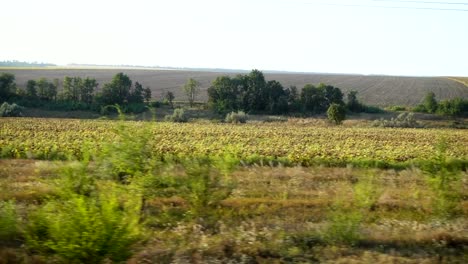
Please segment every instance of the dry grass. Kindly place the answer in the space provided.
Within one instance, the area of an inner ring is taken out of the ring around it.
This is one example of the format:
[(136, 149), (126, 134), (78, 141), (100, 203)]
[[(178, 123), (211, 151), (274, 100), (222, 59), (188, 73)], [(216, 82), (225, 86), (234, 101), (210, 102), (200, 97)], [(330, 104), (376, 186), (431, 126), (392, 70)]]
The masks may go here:
[[(153, 219), (166, 215), (170, 219), (170, 213), (184, 214), (189, 208), (189, 202), (180, 197), (153, 197), (145, 201), (144, 213), (148, 229), (148, 240), (134, 249), (135, 253), (128, 263), (306, 263), (314, 262), (329, 263), (464, 263), (468, 256), (462, 254), (468, 247), (468, 204), (466, 199), (459, 203), (464, 213), (456, 218), (441, 221), (431, 215), (431, 189), (427, 186), (424, 175), (420, 170), (410, 169), (401, 171), (370, 169), (310, 167), (271, 167), (251, 166), (237, 169), (229, 175), (235, 185), (232, 195), (220, 203), (215, 215), (219, 220), (214, 229), (208, 229), (196, 222), (184, 222), (182, 218), (165, 227), (150, 224)], [(52, 186), (47, 179), (55, 177), (60, 163), (19, 160), (0, 160), (0, 182), (2, 189), (0, 200), (16, 199), (25, 212), (41, 197), (52, 192)], [(375, 186), (379, 191), (375, 200), (367, 209), (359, 209), (364, 218), (359, 228), (361, 238), (355, 246), (327, 244), (319, 238), (329, 224), (329, 209), (340, 198), (344, 207), (352, 210), (355, 206), (356, 186), (373, 176)], [(43, 263), (41, 258), (30, 256), (20, 248), (0, 249), (0, 263)], [(462, 193), (467, 196), (468, 173), (464, 172)], [(180, 166), (174, 166), (173, 175), (184, 175)]]

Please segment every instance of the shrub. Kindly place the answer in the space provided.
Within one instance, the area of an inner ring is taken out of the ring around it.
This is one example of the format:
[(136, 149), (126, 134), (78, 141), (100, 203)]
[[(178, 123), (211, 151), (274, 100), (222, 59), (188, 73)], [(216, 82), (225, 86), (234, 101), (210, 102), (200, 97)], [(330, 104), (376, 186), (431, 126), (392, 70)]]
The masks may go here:
[(437, 114), (452, 116), (466, 116), (468, 113), (468, 100), (465, 100), (461, 98), (454, 98), (456, 99), (448, 100), (444, 100), (439, 103), (437, 110)]
[(225, 120), (225, 122), (230, 123), (246, 123), (248, 119), (248, 115), (244, 112), (243, 111), (239, 111), (237, 112), (232, 112), (227, 114)]
[(435, 216), (442, 218), (449, 218), (455, 216), (457, 213), (457, 207), (462, 197), (461, 182), (462, 178), (459, 170), (451, 170), (448, 165), (447, 152), (449, 145), (445, 139), (440, 139), (436, 146), (436, 153), (433, 158), (433, 162), (431, 166), (422, 167), (427, 177), (427, 183), (433, 192), (434, 194), (432, 198), (432, 209)]
[(9, 104), (6, 102), (4, 102), (0, 107), (0, 117), (17, 117), (22, 116), (22, 112), (23, 108), (20, 106), (14, 103), (13, 104)]
[(375, 120), (372, 125), (376, 127), (389, 127), (410, 128), (420, 128), (424, 126), (418, 122), (415, 117), (413, 113), (400, 113), (396, 118), (392, 118), (389, 120), (381, 119), (379, 120)]
[(178, 122), (180, 123), (189, 121), (188, 120), (188, 118), (186, 114), (185, 113), (184, 109), (180, 108), (176, 109), (175, 109), (172, 115), (169, 115), (165, 116), (165, 120), (173, 122)]
[(341, 124), (344, 119), (345, 119), (346, 111), (344, 107), (338, 104), (331, 104), (327, 111), (327, 113), (328, 119), (336, 124)]
[(360, 238), (359, 230), (362, 222), (363, 218), (362, 214), (358, 211), (352, 210), (346, 210), (342, 208), (338, 207), (333, 207), (328, 215), (328, 219), (329, 223), (323, 235), (323, 239), (328, 243), (333, 244), (348, 244), (352, 245), (356, 243)]
[(147, 108), (146, 104), (142, 103), (131, 103), (125, 106), (124, 107), (124, 112), (127, 113), (132, 113), (136, 114), (144, 112), (148, 109)]
[(396, 112), (399, 111), (406, 111), (406, 107), (398, 105), (394, 105), (396, 106), (392, 106), (388, 108), (388, 110)]
[(363, 110), (361, 110), (365, 113), (371, 113), (369, 114), (378, 113), (382, 113), (386, 112), (382, 109), (376, 106), (373, 106), (363, 105)]
[(19, 235), (19, 232), (17, 224), (17, 217), (16, 212), (15, 205), (13, 201), (9, 201), (5, 202), (0, 200), (0, 246), (4, 242), (10, 241)]
[(79, 195), (73, 195), (70, 199), (63, 201), (50, 201), (29, 216), (29, 222), (26, 232), (26, 243), (28, 247), (41, 253), (52, 253), (57, 255), (68, 263), (98, 263), (107, 258), (114, 261), (122, 261), (130, 256), (130, 246), (142, 235), (139, 223), (140, 219), (141, 198), (137, 195), (129, 195), (125, 198), (125, 202), (120, 202), (118, 189), (114, 187), (101, 190), (98, 195), (91, 197)]
[(152, 102), (151, 103), (150, 101), (149, 106), (155, 108), (159, 108), (161, 107), (163, 103), (159, 101), (154, 101)]
[(413, 112), (417, 112), (426, 113), (427, 111), (424, 105), (420, 104), (418, 105), (412, 109)]

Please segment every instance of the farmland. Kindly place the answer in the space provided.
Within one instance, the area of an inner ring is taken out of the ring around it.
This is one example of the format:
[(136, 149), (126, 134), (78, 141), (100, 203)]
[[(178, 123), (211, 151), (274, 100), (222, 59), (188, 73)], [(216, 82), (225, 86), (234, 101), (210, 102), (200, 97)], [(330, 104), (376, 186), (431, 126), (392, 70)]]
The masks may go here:
[[(462, 83), (452, 78), (440, 77), (408, 77), (386, 76), (347, 75), (335, 74), (264, 73), (267, 80), (277, 80), (287, 87), (294, 85), (301, 88), (306, 84), (326, 83), (340, 88), (345, 92), (352, 90), (358, 91), (358, 98), (366, 104), (381, 106), (399, 105), (412, 106), (417, 105), (428, 91), (434, 92), (438, 100), (451, 99), (457, 97), (468, 98), (468, 87)], [(16, 76), (16, 82), (19, 87), (24, 87), (29, 79), (37, 79), (44, 77), (50, 80), (57, 78), (62, 81), (65, 76), (94, 77), (100, 85), (110, 81), (114, 74), (124, 71), (131, 79), (150, 87), (153, 92), (153, 98), (160, 99), (166, 91), (171, 91), (175, 94), (176, 100), (185, 100), (181, 88), (189, 78), (196, 78), (201, 84), (201, 91), (197, 100), (204, 101), (208, 100), (206, 90), (217, 76), (226, 74), (232, 76), (236, 74), (232, 72), (227, 73), (200, 71), (168, 70), (138, 69), (64, 69), (57, 68), (45, 69), (9, 69), (5, 68), (0, 71), (12, 73)]]
[[(384, 165), (407, 165), (430, 159), (435, 151), (434, 143), (443, 137), (450, 145), (448, 156), (457, 159), (467, 159), (468, 147), (458, 142), (468, 142), (468, 133), (463, 130), (431, 129), (424, 130), (412, 129), (357, 128), (327, 127), (320, 127), (290, 123), (252, 124), (241, 126), (234, 126), (226, 124), (210, 124), (190, 123), (186, 124), (168, 123), (154, 123), (149, 126), (144, 122), (128, 122), (129, 127), (136, 136), (139, 130), (149, 129), (152, 135), (148, 143), (152, 153), (157, 156), (170, 155), (183, 157), (188, 156), (203, 157), (230, 154), (245, 162), (283, 162), (287, 164), (310, 165), (321, 162), (339, 165), (366, 162)], [(110, 121), (86, 120), (7, 118), (2, 120), (0, 139), (0, 153), (6, 158), (64, 159), (82, 156), (82, 145), (89, 144), (96, 148), (115, 139), (118, 123)]]
[(468, 175), (466, 171), (468, 152), (468, 134), (466, 130), (444, 129), (400, 129), (357, 126), (333, 126), (295, 121), (236, 124), (201, 122), (181, 123), (31, 118), (2, 118), (0, 125), (0, 174), (0, 259), (12, 263), (118, 262), (125, 260), (130, 263), (465, 263), (468, 259)]

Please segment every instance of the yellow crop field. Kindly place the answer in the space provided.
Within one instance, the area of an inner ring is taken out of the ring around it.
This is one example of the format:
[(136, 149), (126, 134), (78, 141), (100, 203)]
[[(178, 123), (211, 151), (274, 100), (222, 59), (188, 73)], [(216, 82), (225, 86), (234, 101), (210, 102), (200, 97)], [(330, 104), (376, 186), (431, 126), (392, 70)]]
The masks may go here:
[(113, 121), (15, 118), (2, 119), (0, 130), (0, 146), (1, 156), (7, 158), (64, 159), (81, 158), (83, 146), (89, 145), (96, 149), (103, 143), (111, 142), (116, 136), (115, 131), (122, 123), (131, 131), (137, 132), (148, 128), (152, 135), (149, 142), (154, 156), (201, 157), (230, 155), (244, 162), (278, 162), (290, 164), (308, 165), (319, 164), (342, 165), (349, 163), (370, 163), (367, 165), (403, 165), (432, 159), (435, 155), (437, 142), (443, 138), (449, 146), (446, 154), (451, 159), (466, 160), (468, 153), (468, 132), (463, 130), (437, 129), (403, 129), (320, 127), (289, 123), (253, 124), (238, 125), (226, 124), (192, 123), (187, 124), (138, 122), (128, 121), (121, 123)]

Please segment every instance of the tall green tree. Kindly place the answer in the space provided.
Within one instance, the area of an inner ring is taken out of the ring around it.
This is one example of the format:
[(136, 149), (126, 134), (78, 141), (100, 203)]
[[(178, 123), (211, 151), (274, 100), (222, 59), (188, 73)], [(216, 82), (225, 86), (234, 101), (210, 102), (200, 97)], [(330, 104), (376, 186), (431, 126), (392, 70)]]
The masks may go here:
[(92, 78), (86, 78), (79, 82), (80, 84), (79, 91), (80, 97), (80, 101), (87, 104), (91, 104), (93, 100), (95, 90), (98, 86), (96, 79)]
[(347, 93), (347, 100), (346, 107), (347, 107), (349, 111), (357, 113), (362, 111), (363, 109), (363, 107), (357, 98), (357, 91), (352, 90)]
[(323, 95), (320, 89), (311, 84), (306, 84), (303, 88), (301, 92), (301, 100), (304, 110), (309, 112), (320, 113), (322, 110), (323, 99)]
[(143, 92), (143, 96), (145, 101), (148, 103), (150, 102), (152, 96), (152, 92), (150, 88), (151, 87), (146, 87)]
[(132, 84), (131, 80), (128, 76), (123, 73), (117, 73), (113, 78), (111, 82), (105, 84), (102, 90), (101, 97), (104, 104), (117, 104), (121, 105), (127, 102), (130, 92)]
[(63, 99), (67, 101), (77, 102), (80, 101), (81, 88), (82, 84), (82, 79), (79, 77), (72, 77), (66, 76), (64, 77), (63, 86)]
[(173, 101), (175, 97), (173, 93), (174, 92), (168, 91), (167, 91), (164, 97), (165, 101), (166, 99), (169, 104), (171, 108), (175, 108), (174, 107)]
[(26, 86), (26, 95), (29, 99), (34, 100), (38, 98), (37, 93), (36, 85), (36, 81), (34, 80), (28, 80)]
[(41, 78), (36, 82), (37, 88), (37, 92), (39, 99), (43, 100), (47, 100), (48, 98), (49, 83), (48, 82), (46, 78)]
[(16, 88), (15, 80), (15, 76), (13, 74), (9, 73), (4, 73), (0, 74), (0, 102), (5, 101), (15, 92)]
[(320, 89), (323, 94), (323, 110), (328, 109), (330, 105), (334, 103), (337, 104), (344, 105), (343, 99), (343, 95), (342, 91), (338, 88), (330, 85), (326, 85), (322, 83), (320, 83), (318, 87), (318, 89)]
[(288, 111), (288, 98), (286, 90), (283, 87), (278, 81), (273, 80), (266, 83), (266, 93), (268, 94), (267, 101), (266, 110), (271, 113), (276, 114), (284, 113)]
[(138, 82), (135, 82), (134, 88), (131, 91), (129, 98), (129, 103), (143, 103), (144, 101), (144, 89), (142, 85)]
[(190, 107), (193, 107), (197, 94), (198, 96), (199, 91), (200, 83), (194, 79), (192, 78), (190, 78), (183, 87), (183, 90), (186, 95), (190, 105)]
[(243, 78), (244, 82), (244, 98), (243, 103), (246, 110), (262, 111), (266, 109), (266, 104), (268, 96), (266, 88), (266, 81), (264, 76), (262, 72), (254, 68), (248, 75)]
[(438, 105), (437, 101), (436, 101), (434, 92), (428, 92), (425, 97), (423, 103), (424, 107), (428, 113), (435, 113), (437, 109)]
[(208, 89), (208, 94), (210, 107), (218, 113), (225, 114), (233, 111), (237, 111), (239, 107), (238, 88), (235, 81), (228, 76), (219, 76), (213, 81), (211, 86)]

